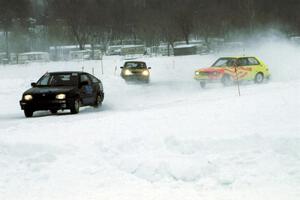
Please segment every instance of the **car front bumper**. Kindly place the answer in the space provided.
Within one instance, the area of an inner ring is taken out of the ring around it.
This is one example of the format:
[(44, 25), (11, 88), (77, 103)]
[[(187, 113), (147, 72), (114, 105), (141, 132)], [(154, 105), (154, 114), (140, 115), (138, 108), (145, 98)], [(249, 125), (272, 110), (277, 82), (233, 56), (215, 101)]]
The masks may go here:
[(127, 81), (149, 81), (149, 76), (139, 75), (123, 75), (122, 78)]
[(71, 102), (72, 101), (64, 99), (66, 100), (33, 100), (29, 101), (21, 100), (20, 103), (21, 109), (24, 110), (26, 109), (34, 111), (41, 110), (57, 110), (70, 109)]
[(194, 80), (202, 82), (212, 82), (212, 83), (216, 82), (220, 82), (221, 81), (221, 77), (209, 77), (205, 76), (207, 77), (201, 76), (194, 76)]

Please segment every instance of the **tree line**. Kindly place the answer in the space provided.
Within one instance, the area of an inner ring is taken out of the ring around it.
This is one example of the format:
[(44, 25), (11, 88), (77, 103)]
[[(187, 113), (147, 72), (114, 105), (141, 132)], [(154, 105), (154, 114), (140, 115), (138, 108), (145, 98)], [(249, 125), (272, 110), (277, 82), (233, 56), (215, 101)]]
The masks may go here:
[(0, 43), (0, 50), (7, 52), (7, 56), (11, 52), (48, 50), (50, 46), (73, 44), (78, 44), (81, 49), (85, 49), (86, 44), (94, 45), (99, 44), (107, 45), (116, 41), (130, 40), (134, 42), (142, 41), (145, 45), (152, 46), (164, 42), (172, 46), (175, 41), (182, 40), (188, 44), (191, 38), (202, 38), (206, 40), (212, 37), (219, 37), (229, 39), (237, 33), (241, 33), (250, 35), (258, 31), (270, 28), (276, 28), (288, 34), (292, 33), (299, 34), (300, 11), (300, 0), (232, 0), (228, 1), (222, 0), (8, 0), (0, 0), (0, 35), (2, 39)]

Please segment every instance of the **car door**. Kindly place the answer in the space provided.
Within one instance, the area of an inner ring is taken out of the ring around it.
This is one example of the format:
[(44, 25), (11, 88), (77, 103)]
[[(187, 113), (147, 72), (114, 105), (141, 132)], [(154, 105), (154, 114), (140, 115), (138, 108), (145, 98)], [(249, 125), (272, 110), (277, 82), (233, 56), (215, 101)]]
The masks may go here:
[(102, 93), (103, 91), (103, 87), (101, 81), (92, 75), (89, 74), (89, 78), (91, 79), (92, 83), (93, 90), (94, 94), (93, 94), (96, 101), (96, 99), (98, 93)]
[(80, 77), (81, 88), (80, 86), (81, 96), (82, 104), (85, 105), (89, 105), (94, 103), (94, 90), (92, 82), (88, 74), (81, 74)]
[(251, 75), (252, 67), (249, 63), (249, 61), (248, 57), (243, 57), (245, 58), (239, 58), (238, 60), (237, 75), (240, 81), (241, 80), (246, 80), (251, 79)]
[(262, 66), (258, 60), (254, 57), (250, 57), (248, 58), (249, 66), (251, 69), (251, 77), (248, 78), (252, 80), (253, 79), (254, 79), (257, 73), (263, 71)]
[(238, 60), (235, 58), (228, 58), (230, 59), (225, 59), (225, 63), (221, 65), (224, 65), (224, 68), (225, 76), (229, 76), (231, 80), (237, 80), (236, 76), (236, 72), (238, 65)]

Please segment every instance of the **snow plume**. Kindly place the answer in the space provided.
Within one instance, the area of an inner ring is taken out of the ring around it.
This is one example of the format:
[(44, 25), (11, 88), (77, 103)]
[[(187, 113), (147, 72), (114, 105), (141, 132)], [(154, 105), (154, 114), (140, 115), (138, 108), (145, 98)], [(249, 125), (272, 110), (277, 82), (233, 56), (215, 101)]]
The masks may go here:
[(300, 78), (299, 68), (300, 64), (300, 46), (295, 45), (285, 40), (279, 40), (277, 41), (267, 42), (263, 44), (256, 50), (254, 50), (265, 62), (269, 67), (272, 74), (272, 80), (275, 81), (299, 80)]
[(239, 49), (232, 49), (223, 51), (218, 53), (217, 56), (232, 55), (237, 55), (256, 56), (265, 62), (268, 66), (271, 72), (273, 81), (299, 80), (300, 78), (299, 68), (300, 64), (300, 43), (294, 43), (285, 35), (278, 31), (274, 30), (269, 31), (256, 33), (255, 35), (251, 36), (241, 36), (237, 37), (239, 42), (243, 43), (243, 47)]

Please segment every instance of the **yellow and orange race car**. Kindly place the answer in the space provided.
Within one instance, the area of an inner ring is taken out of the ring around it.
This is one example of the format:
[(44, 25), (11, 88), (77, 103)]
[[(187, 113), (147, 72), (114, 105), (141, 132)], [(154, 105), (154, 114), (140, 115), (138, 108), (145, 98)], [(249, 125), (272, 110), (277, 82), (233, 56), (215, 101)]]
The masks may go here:
[(249, 81), (253, 81), (256, 83), (261, 83), (265, 80), (268, 80), (270, 77), (270, 73), (267, 65), (260, 60), (256, 57), (249, 57), (244, 56), (240, 57), (222, 57), (217, 60), (211, 67), (207, 68), (202, 68), (195, 71), (194, 79), (200, 82), (201, 87), (204, 88), (206, 85), (206, 83), (213, 82), (221, 82), (225, 86), (230, 85), (237, 81), (242, 81), (246, 80)]

